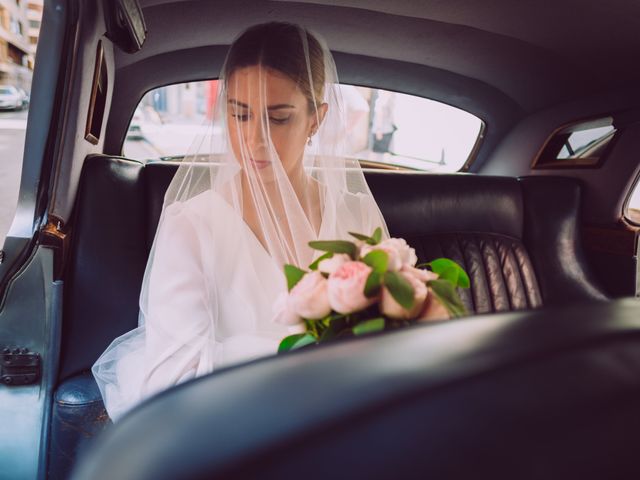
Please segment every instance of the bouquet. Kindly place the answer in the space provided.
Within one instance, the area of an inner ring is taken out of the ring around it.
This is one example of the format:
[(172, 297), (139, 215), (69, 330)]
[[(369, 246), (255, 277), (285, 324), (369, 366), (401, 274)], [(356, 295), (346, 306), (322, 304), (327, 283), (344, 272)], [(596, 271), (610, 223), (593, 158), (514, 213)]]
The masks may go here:
[(287, 263), (284, 267), (288, 291), (279, 297), (274, 305), (275, 321), (288, 325), (301, 325), (303, 332), (285, 337), (280, 343), (278, 352), (292, 350), (346, 336), (356, 336), (398, 327), (422, 320), (446, 319), (463, 315), (467, 313), (456, 291), (456, 287), (469, 288), (469, 277), (459, 265), (450, 259), (439, 258), (428, 263), (416, 266), (417, 258), (414, 250), (401, 238), (382, 239), (382, 230), (378, 227), (371, 236), (350, 232), (356, 241), (335, 240), (310, 242), (309, 246), (324, 253), (305, 269)]

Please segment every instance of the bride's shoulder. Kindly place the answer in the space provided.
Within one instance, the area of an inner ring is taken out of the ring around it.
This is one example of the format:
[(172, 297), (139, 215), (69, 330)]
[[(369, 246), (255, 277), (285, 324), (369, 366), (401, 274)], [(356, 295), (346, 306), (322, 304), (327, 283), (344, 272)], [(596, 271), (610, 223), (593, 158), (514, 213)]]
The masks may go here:
[(173, 203), (165, 207), (165, 211), (166, 215), (171, 216), (200, 217), (215, 213), (219, 215), (225, 210), (226, 202), (220, 195), (212, 190), (207, 190), (186, 200), (173, 202)]

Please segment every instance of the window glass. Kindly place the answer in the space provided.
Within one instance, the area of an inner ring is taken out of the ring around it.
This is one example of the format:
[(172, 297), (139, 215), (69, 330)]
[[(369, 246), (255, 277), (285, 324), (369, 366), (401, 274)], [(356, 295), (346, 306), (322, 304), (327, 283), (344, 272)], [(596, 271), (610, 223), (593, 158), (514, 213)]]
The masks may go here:
[[(480, 119), (462, 110), (437, 102), (419, 97), (384, 90), (346, 85), (340, 86), (347, 117), (347, 155), (363, 160), (363, 166), (396, 167), (430, 171), (448, 172), (460, 170), (470, 158), (484, 126)], [(148, 92), (143, 98), (134, 113), (123, 148), (123, 155), (140, 160), (168, 159), (186, 154), (196, 134), (206, 129), (207, 121), (211, 119), (212, 108), (217, 92), (217, 80), (178, 84), (159, 88)]]
[(43, 0), (31, 0), (27, 2), (8, 2), (0, 1), (0, 159), (0, 242), (0, 246), (4, 245), (4, 240), (12, 222), (16, 207), (21, 172), (32, 77), (40, 22), (42, 15)]
[(640, 224), (640, 182), (636, 184), (636, 185), (628, 201), (626, 206), (625, 217), (636, 224)]
[(552, 134), (535, 163), (535, 167), (559, 167), (563, 168), (570, 167), (598, 166), (604, 158), (611, 142), (615, 135), (616, 130), (612, 124), (612, 116), (587, 122), (577, 123), (560, 129)]

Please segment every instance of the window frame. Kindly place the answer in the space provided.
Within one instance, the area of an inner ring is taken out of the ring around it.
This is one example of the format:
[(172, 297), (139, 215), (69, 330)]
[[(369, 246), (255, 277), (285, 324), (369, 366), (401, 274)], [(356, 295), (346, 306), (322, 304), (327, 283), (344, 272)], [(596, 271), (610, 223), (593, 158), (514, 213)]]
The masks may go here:
[[(585, 169), (596, 169), (601, 168), (606, 161), (618, 140), (621, 134), (623, 129), (616, 127), (616, 116), (612, 113), (599, 114), (567, 122), (554, 129), (547, 137), (535, 156), (531, 164), (531, 170)], [(597, 122), (611, 117), (611, 126), (614, 128), (613, 135), (608, 142), (600, 156), (594, 161), (589, 159), (579, 158), (560, 159), (556, 157), (562, 149), (566, 141), (559, 146), (553, 144), (554, 140), (566, 130), (585, 124)], [(551, 155), (550, 152), (556, 152)]]
[[(346, 83), (344, 85), (372, 89), (384, 90), (404, 95), (408, 95), (421, 99), (429, 100), (461, 111), (473, 116), (479, 120), (480, 126), (476, 139), (465, 161), (459, 169), (450, 173), (462, 173), (469, 172), (471, 167), (478, 157), (481, 148), (486, 137), (487, 127), (486, 121), (475, 114), (457, 106), (451, 105), (445, 102), (415, 94), (381, 87), (352, 83)], [(181, 84), (214, 81), (220, 78), (205, 78), (175, 82), (156, 86), (145, 91), (136, 102), (125, 128), (123, 138), (119, 150), (121, 156), (128, 158), (125, 148), (127, 141), (127, 134), (136, 111), (145, 96), (155, 90)], [(363, 169), (367, 170), (371, 169), (382, 170), (398, 173), (403, 172), (440, 173), (393, 164), (378, 163), (365, 158), (357, 158)], [(182, 158), (182, 155), (169, 155), (169, 156), (152, 159), (136, 159), (140, 161), (173, 160), (177, 158)]]

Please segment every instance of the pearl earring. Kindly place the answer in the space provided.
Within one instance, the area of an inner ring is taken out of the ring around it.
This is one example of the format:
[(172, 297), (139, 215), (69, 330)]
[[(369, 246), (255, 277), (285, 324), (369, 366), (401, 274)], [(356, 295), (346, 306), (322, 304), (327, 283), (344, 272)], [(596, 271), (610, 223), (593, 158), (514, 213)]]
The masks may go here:
[(308, 138), (307, 144), (308, 146), (312, 146), (312, 139), (310, 135)]

